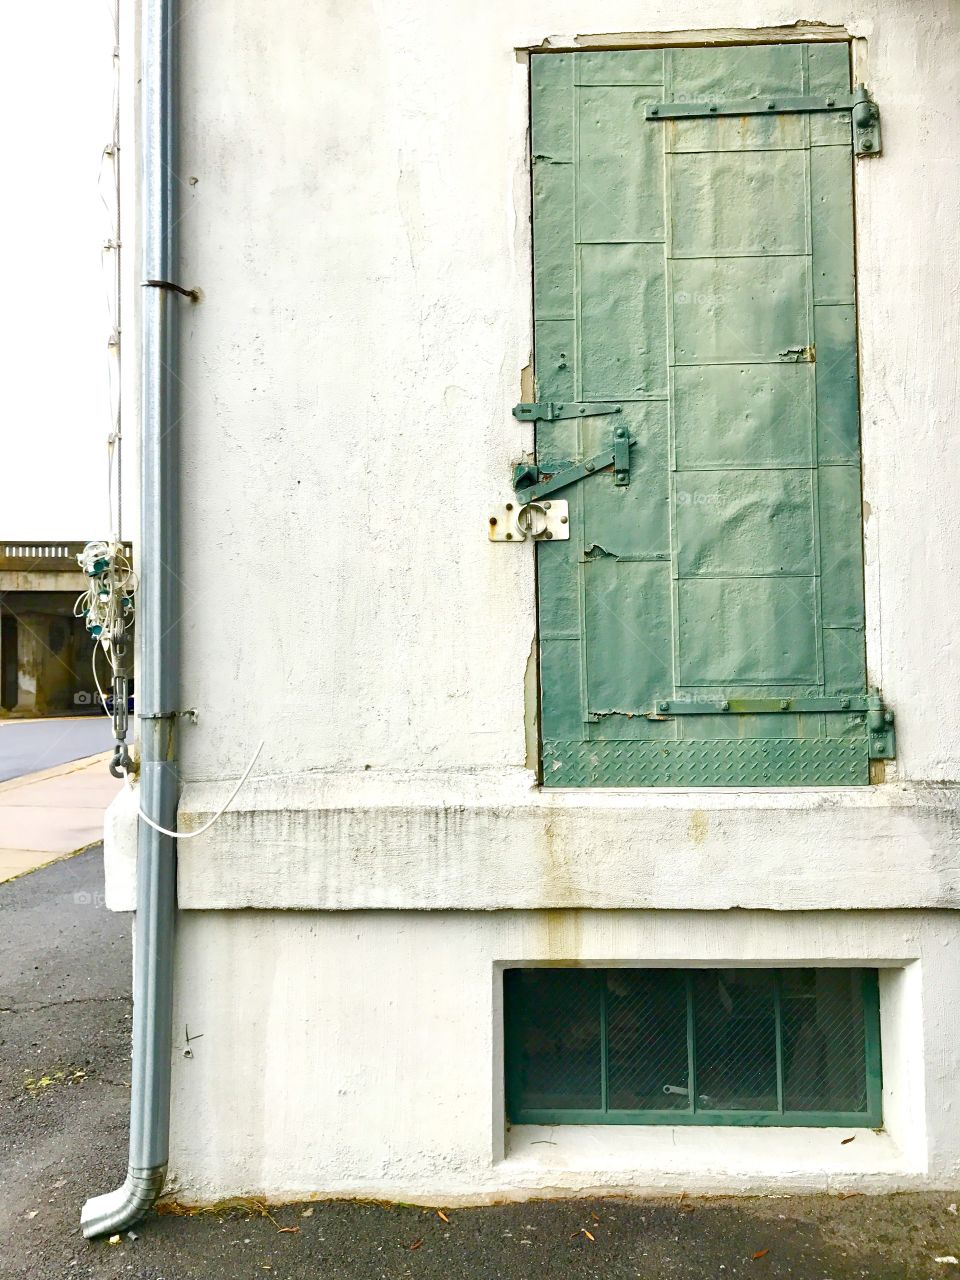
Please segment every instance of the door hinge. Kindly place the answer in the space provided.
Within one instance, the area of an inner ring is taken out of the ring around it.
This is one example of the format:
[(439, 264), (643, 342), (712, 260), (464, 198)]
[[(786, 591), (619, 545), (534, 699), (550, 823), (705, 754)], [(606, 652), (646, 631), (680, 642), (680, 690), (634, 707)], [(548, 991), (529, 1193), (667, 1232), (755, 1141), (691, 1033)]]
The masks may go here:
[(821, 96), (769, 95), (743, 99), (688, 102), (655, 102), (647, 105), (645, 115), (648, 120), (703, 118), (713, 116), (769, 115), (796, 113), (850, 111), (853, 125), (854, 153), (859, 156), (879, 154), (881, 149), (880, 118), (879, 109), (863, 85), (858, 85), (853, 93)]
[(780, 698), (738, 697), (707, 699), (676, 695), (653, 700), (653, 710), (643, 713), (649, 719), (658, 720), (667, 717), (694, 715), (793, 714), (843, 713), (863, 715), (868, 736), (868, 757), (876, 759), (893, 759), (896, 753), (894, 713), (886, 708), (879, 690), (872, 689), (865, 695), (829, 695), (811, 694)]
[(514, 417), (522, 421), (550, 421), (622, 413), (622, 405), (609, 403), (562, 402), (548, 402), (518, 403), (512, 410)]
[(868, 705), (866, 719), (869, 738), (868, 756), (872, 759), (893, 759), (896, 755), (895, 722), (894, 712), (885, 707), (880, 690), (875, 688), (870, 691), (867, 700)]
[(852, 115), (855, 154), (858, 156), (879, 154), (881, 150), (880, 110), (863, 85), (858, 85), (854, 93)]

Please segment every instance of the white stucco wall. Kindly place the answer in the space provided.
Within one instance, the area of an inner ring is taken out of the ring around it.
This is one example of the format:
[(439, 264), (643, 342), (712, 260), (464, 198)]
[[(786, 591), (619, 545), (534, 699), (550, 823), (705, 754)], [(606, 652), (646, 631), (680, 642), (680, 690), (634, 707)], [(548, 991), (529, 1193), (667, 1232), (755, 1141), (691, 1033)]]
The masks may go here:
[[(884, 155), (856, 166), (870, 668), (896, 712), (900, 756), (887, 784), (860, 792), (539, 794), (530, 756), (524, 691), (535, 634), (533, 548), (489, 544), (484, 523), (529, 438), (511, 416), (531, 349), (527, 69), (520, 49), (553, 37), (565, 47), (586, 31), (648, 33), (794, 23), (798, 14), (780, 0), (609, 0), (601, 9), (563, 2), (287, 4), (279, 15), (250, 0), (209, 0), (182, 15), (182, 281), (204, 292), (184, 313), (182, 438), (184, 663), (182, 703), (200, 714), (181, 728), (184, 828), (213, 813), (262, 737), (257, 776), (211, 833), (181, 845), (177, 1026), (204, 1035), (174, 1072), (174, 1176), (185, 1197), (316, 1192), (455, 1198), (592, 1188), (946, 1185), (960, 1169), (960, 1144), (946, 1123), (959, 1066), (949, 1032), (958, 995), (950, 960), (958, 901), (957, 788), (960, 777), (960, 651), (953, 636), (960, 578), (960, 457), (951, 442), (959, 373), (948, 340), (960, 317), (954, 281), (960, 195), (960, 11), (946, 0), (849, 4), (819, 0), (803, 16), (857, 36), (856, 59), (883, 112)], [(496, 992), (498, 964), (548, 959), (635, 963), (872, 963), (889, 969), (883, 984), (886, 1131), (845, 1146), (819, 1132), (739, 1132), (737, 1142), (708, 1131), (569, 1135), (550, 1161), (519, 1131), (504, 1146)], [(134, 803), (126, 794), (108, 820), (108, 889), (114, 907), (132, 906)]]
[[(956, 913), (562, 912), (428, 913), (186, 912), (179, 935), (171, 1191), (190, 1201), (240, 1194), (381, 1196), (443, 1204), (568, 1191), (682, 1189), (689, 1191), (860, 1190), (956, 1185), (960, 1154), (953, 1116), (960, 1050), (948, 1010), (960, 999)], [(520, 1127), (503, 1132), (501, 973), (504, 964), (557, 962), (735, 965), (811, 961), (841, 965), (867, 961), (881, 966), (881, 1016), (884, 1026), (884, 1129), (736, 1129), (649, 1127)], [(183, 1057), (183, 1028), (189, 1028), (191, 1057)]]
[[(183, 349), (184, 704), (200, 709), (200, 724), (182, 733), (186, 778), (237, 776), (261, 736), (266, 743), (258, 772), (285, 776), (319, 769), (516, 768), (525, 764), (523, 677), (534, 637), (533, 547), (488, 544), (484, 522), (523, 448), (526, 429), (510, 416), (531, 350), (526, 67), (514, 48), (586, 32), (663, 31), (794, 23), (798, 12), (782, 0), (615, 0), (598, 10), (567, 0), (470, 5), (421, 0), (414, 4), (287, 5), (280, 15), (252, 1), (214, 1), (187, 9), (182, 20), (182, 278), (205, 293), (186, 318)], [(960, 374), (947, 337), (960, 320), (951, 269), (958, 252), (960, 15), (947, 0), (818, 1), (803, 16), (860, 34), (858, 60), (883, 113), (884, 155), (857, 163), (856, 183), (871, 669), (896, 711), (902, 778), (960, 779), (960, 651), (950, 636), (960, 577), (957, 503), (960, 465), (952, 430)]]
[[(182, 280), (203, 290), (203, 302), (184, 306), (182, 447), (184, 659), (182, 703), (200, 714), (181, 731), (183, 826), (195, 826), (217, 806), (261, 737), (265, 749), (232, 817), (190, 846), (181, 866), (181, 901), (192, 906), (370, 906), (366, 882), (381, 880), (380, 836), (432, 866), (434, 844), (406, 815), (424, 811), (440, 860), (465, 867), (440, 905), (597, 905), (588, 893), (564, 900), (542, 875), (526, 881), (535, 902), (462, 896), (475, 882), (457, 841), (482, 847), (489, 834), (481, 809), (510, 808), (484, 863), (492, 882), (517, 847), (572, 863), (600, 832), (581, 795), (536, 795), (528, 676), (535, 639), (533, 548), (487, 542), (484, 519), (530, 439), (511, 415), (531, 346), (526, 45), (571, 45), (601, 19), (572, 3), (490, 4), (476, 10), (421, 0), (405, 7), (374, 4), (266, 14), (253, 2), (189, 8), (182, 19)], [(841, 809), (836, 842), (825, 846), (833, 905), (950, 905), (958, 853), (949, 795), (931, 816), (923, 785), (960, 780), (960, 652), (952, 637), (960, 577), (960, 457), (951, 442), (959, 369), (944, 335), (960, 321), (960, 302), (945, 264), (958, 256), (960, 65), (950, 54), (960, 30), (954, 5), (913, 1), (896, 5), (819, 4), (802, 36), (853, 34), (856, 64), (883, 111), (884, 155), (856, 163), (869, 666), (897, 715), (899, 759), (887, 774), (921, 790), (911, 800), (925, 850), (919, 873), (898, 822), (902, 792), (878, 802), (860, 858), (851, 855), (861, 816), (836, 799), (798, 798), (798, 807)], [(607, 4), (601, 18), (605, 41), (688, 38), (664, 33), (744, 25), (741, 40), (796, 18), (783, 3), (657, 3)], [(722, 876), (742, 863), (743, 829), (722, 820), (709, 824), (711, 861)], [(109, 824), (114, 867), (133, 857), (131, 813), (120, 805)], [(611, 862), (623, 854), (636, 802), (608, 829), (611, 884), (631, 883)], [(764, 866), (765, 818), (753, 815), (750, 865)], [(358, 795), (371, 814), (346, 826), (336, 815)], [(770, 869), (794, 859), (788, 843), (770, 853)], [(867, 889), (872, 878), (888, 882), (890, 894), (879, 903)], [(402, 877), (379, 906), (406, 900)], [(801, 858), (799, 875), (815, 879), (820, 868)], [(425, 802), (425, 776), (444, 780)], [(712, 803), (691, 792), (690, 813)], [(225, 74), (209, 75), (212, 48)], [(462, 813), (452, 839), (448, 808)], [(270, 870), (251, 852), (269, 848)], [(678, 881), (684, 903), (694, 875)]]

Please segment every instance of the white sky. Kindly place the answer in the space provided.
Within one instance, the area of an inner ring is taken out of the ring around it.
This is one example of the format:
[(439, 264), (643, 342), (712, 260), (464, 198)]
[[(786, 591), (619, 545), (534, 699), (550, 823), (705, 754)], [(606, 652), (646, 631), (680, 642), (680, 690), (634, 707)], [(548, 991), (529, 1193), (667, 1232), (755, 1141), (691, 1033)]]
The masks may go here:
[(101, 152), (111, 134), (113, 25), (108, 0), (47, 0), (42, 4), (0, 0), (0, 83), (2, 90), (0, 145), (6, 179), (0, 217), (4, 245), (0, 329), (0, 539), (88, 539), (109, 534), (106, 493), (106, 437), (110, 429), (106, 343), (110, 328), (105, 270), (101, 267), (101, 248), (112, 228), (97, 185)]

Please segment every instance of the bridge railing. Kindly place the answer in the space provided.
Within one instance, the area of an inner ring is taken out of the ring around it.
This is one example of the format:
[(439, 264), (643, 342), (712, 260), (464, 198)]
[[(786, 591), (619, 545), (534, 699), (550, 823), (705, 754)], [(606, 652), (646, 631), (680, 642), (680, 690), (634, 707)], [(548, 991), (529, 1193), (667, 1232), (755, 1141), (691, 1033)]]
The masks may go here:
[[(81, 572), (76, 557), (83, 549), (85, 543), (72, 541), (20, 542), (0, 542), (0, 572), (59, 572), (70, 571)], [(128, 556), (132, 554), (131, 544), (124, 544)]]

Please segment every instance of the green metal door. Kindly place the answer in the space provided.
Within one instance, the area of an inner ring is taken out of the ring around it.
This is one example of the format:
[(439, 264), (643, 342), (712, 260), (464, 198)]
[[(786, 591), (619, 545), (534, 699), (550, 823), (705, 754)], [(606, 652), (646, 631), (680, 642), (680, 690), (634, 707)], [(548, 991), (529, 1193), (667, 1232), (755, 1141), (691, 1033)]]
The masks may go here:
[(543, 782), (550, 786), (704, 786), (866, 784), (870, 755), (890, 755), (891, 719), (866, 688), (853, 228), (849, 51), (844, 42), (531, 55), (536, 403), (517, 415), (536, 419), (536, 477), (542, 479), (611, 448), (614, 427), (626, 427), (631, 441), (628, 474), (598, 469), (555, 492), (569, 501), (571, 540), (537, 546)]

